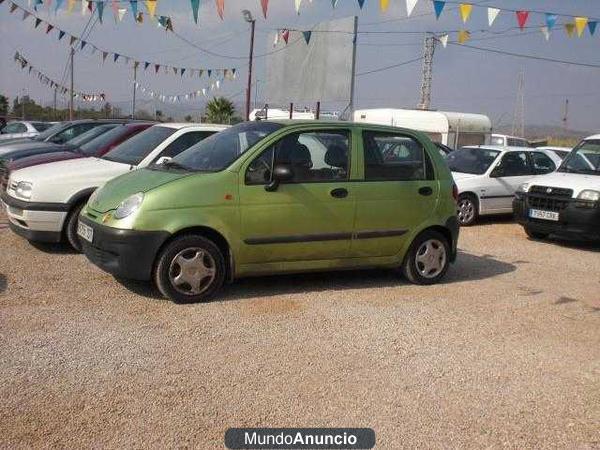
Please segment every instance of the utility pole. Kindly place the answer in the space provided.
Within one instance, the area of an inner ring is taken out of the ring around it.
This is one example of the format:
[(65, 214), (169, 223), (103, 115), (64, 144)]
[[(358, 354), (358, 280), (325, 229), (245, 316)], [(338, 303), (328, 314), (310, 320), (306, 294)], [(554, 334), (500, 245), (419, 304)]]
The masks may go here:
[(250, 45), (249, 56), (249, 61), (248, 76), (246, 94), (246, 111), (245, 118), (248, 122), (250, 115), (251, 89), (252, 83), (253, 54), (255, 30), (255, 25), (256, 21), (249, 10), (243, 10), (242, 13), (246, 22), (250, 23), (251, 27)]
[(524, 127), (525, 115), (524, 92), (524, 73), (522, 70), (518, 75), (518, 85), (517, 94), (513, 119), (512, 134), (519, 137), (524, 137), (525, 132)]
[(436, 40), (435, 36), (429, 36), (425, 38), (424, 43), (423, 59), (422, 74), (421, 95), (419, 104), (417, 105), (417, 109), (424, 110), (429, 110), (431, 105), (432, 70), (433, 66), (433, 60), (436, 44)]
[(21, 100), (21, 120), (25, 120), (25, 89), (23, 89), (23, 94)]
[(73, 47), (71, 47), (70, 52), (70, 90), (69, 113), (69, 120), (71, 121), (73, 120), (74, 98), (74, 57), (75, 51)]
[(56, 120), (57, 116), (57, 88), (56, 86), (54, 90), (53, 103), (53, 119)]
[(135, 119), (136, 100), (137, 80), (137, 71), (138, 63), (134, 61), (133, 80), (133, 87), (132, 106), (131, 119)]
[(350, 120), (353, 120), (354, 106), (355, 89), (356, 69), (357, 41), (358, 23), (358, 16), (354, 16), (353, 31), (353, 39), (352, 43), (353, 45), (352, 52), (351, 75), (350, 96), (350, 100), (348, 108)]
[(568, 123), (569, 105), (569, 101), (567, 98), (565, 101), (564, 109), (564, 113), (562, 121), (563, 123), (563, 128), (566, 132), (568, 129)]

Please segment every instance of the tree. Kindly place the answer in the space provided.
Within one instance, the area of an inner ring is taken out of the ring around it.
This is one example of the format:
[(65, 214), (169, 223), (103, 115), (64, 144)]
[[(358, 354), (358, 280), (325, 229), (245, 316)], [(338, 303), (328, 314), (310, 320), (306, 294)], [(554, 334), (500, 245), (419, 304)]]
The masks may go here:
[(6, 115), (8, 114), (9, 102), (7, 97), (3, 95), (0, 95), (0, 114), (2, 115)]
[(235, 114), (235, 106), (231, 101), (224, 97), (215, 97), (207, 103), (205, 113), (207, 121), (211, 123), (230, 124)]
[(192, 116), (190, 115), (186, 115), (184, 118), (185, 121), (188, 122), (192, 122), (193, 120)]

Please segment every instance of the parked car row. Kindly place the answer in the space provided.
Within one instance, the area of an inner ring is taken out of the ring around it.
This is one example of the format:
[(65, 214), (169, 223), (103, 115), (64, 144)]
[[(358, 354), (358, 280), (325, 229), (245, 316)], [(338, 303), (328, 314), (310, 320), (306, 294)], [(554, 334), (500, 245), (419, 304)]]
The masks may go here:
[(27, 138), (36, 136), (57, 123), (57, 122), (27, 121), (11, 121), (2, 125), (0, 129), (0, 142), (10, 139)]

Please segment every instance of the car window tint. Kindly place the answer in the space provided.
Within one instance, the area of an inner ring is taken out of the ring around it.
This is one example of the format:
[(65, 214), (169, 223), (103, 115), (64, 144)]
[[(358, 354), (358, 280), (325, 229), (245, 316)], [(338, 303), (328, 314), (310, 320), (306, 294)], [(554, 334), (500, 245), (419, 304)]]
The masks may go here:
[[(302, 183), (336, 181), (347, 180), (349, 175), (349, 130), (319, 130), (293, 133), (286, 135), (251, 163), (246, 173), (246, 183), (251, 184), (263, 184), (270, 181), (272, 164), (280, 164), (290, 166), (294, 176), (291, 183)], [(275, 156), (273, 162), (273, 152)]]
[(51, 127), (53, 124), (46, 122), (33, 122), (32, 125), (36, 130), (36, 131), (40, 132), (45, 130)]
[(158, 146), (178, 130), (177, 129), (158, 125), (155, 125), (127, 140), (123, 142), (104, 155), (103, 158), (109, 160), (126, 164), (137, 165), (153, 151)]
[(54, 136), (50, 140), (51, 142), (60, 144), (65, 143), (89, 130), (96, 125), (92, 123), (85, 123), (83, 124), (77, 124), (70, 127), (60, 132)]
[(424, 150), (421, 144), (413, 138), (405, 135), (390, 133), (365, 131), (363, 133), (365, 172), (365, 180), (369, 181), (388, 180), (406, 181), (426, 179), (426, 162), (424, 156)]
[(507, 152), (503, 157), (500, 163), (500, 166), (502, 170), (502, 176), (506, 177), (515, 176), (521, 176), (533, 174), (529, 164), (526, 152)]
[(8, 123), (10, 124), (6, 125), (2, 131), (7, 134), (10, 133), (23, 133), (27, 131), (27, 129), (25, 125), (21, 123)]
[(536, 174), (544, 174), (549, 173), (555, 170), (556, 166), (552, 160), (552, 159), (543, 153), (539, 152), (532, 152), (531, 154), (533, 166), (534, 170)]
[(156, 159), (163, 157), (173, 157), (204, 139), (210, 136), (215, 132), (207, 131), (191, 131), (184, 134), (176, 139), (164, 149), (161, 153)]

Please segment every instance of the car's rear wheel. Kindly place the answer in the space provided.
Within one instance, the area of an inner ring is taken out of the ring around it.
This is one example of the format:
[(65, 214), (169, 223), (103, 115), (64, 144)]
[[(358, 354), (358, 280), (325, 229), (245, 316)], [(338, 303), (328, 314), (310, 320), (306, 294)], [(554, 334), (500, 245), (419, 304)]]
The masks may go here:
[(468, 226), (473, 224), (476, 220), (478, 216), (478, 211), (477, 200), (473, 195), (469, 194), (463, 194), (459, 196), (457, 204), (457, 214), (459, 222), (461, 226)]
[(65, 234), (68, 242), (74, 250), (80, 253), (82, 252), (82, 246), (79, 237), (77, 233), (78, 222), (79, 216), (82, 210), (85, 205), (85, 202), (82, 202), (71, 210), (68, 216), (65, 230)]
[(160, 252), (154, 273), (154, 281), (162, 294), (176, 303), (194, 303), (209, 300), (218, 292), (224, 283), (226, 272), (225, 259), (220, 249), (211, 241), (199, 235), (183, 235), (174, 239)]
[(450, 263), (450, 258), (451, 252), (449, 243), (446, 237), (434, 230), (427, 230), (422, 233), (414, 240), (404, 261), (403, 268), (403, 272), (406, 278), (412, 283), (426, 285), (438, 283), (443, 278), (447, 271)]
[(525, 226), (524, 228), (525, 232), (529, 238), (536, 240), (542, 240), (546, 239), (549, 235), (549, 233), (545, 233), (531, 230), (529, 227)]

